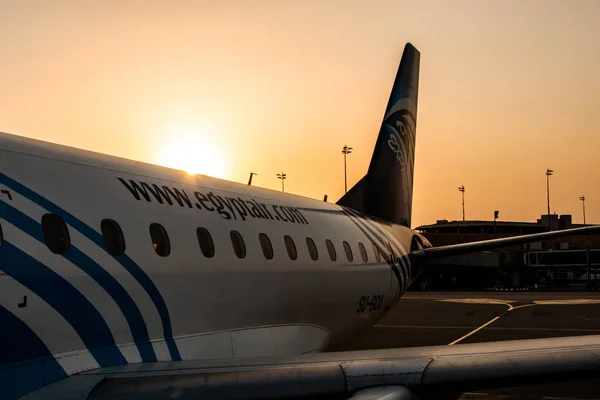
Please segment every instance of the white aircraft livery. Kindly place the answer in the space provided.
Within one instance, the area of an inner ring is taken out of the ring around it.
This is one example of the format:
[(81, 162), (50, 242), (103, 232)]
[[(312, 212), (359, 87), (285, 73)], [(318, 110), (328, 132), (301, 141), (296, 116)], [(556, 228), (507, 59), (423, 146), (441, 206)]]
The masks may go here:
[(551, 379), (600, 369), (600, 336), (337, 353), (320, 351), (335, 343), (371, 328), (403, 295), (431, 259), (581, 233), (598, 233), (597, 226), (433, 248), (422, 235), (410, 229), (420, 53), (410, 44), (406, 44), (367, 174), (335, 204), (6, 134), (0, 134), (0, 399), (161, 399), (296, 398), (306, 396), (365, 399), (427, 397), (427, 393), (456, 392), (474, 387), (499, 385), (517, 379)]

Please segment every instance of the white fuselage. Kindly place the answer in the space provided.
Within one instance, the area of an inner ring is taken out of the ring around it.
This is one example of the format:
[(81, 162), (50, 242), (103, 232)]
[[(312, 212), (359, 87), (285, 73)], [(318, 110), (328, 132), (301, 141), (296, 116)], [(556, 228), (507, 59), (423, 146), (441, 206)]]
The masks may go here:
[[(418, 271), (412, 271), (407, 254), (414, 232), (407, 228), (376, 221), (330, 203), (258, 188), (0, 133), (0, 213), (3, 243), (0, 249), (0, 308), (13, 315), (8, 319), (39, 339), (67, 374), (101, 366), (144, 361), (241, 357), (319, 351), (336, 341), (371, 327), (407, 288)], [(47, 213), (59, 215), (68, 227), (70, 246), (66, 254), (54, 254), (48, 248), (42, 231), (41, 218)], [(116, 221), (124, 234), (125, 254), (113, 256), (106, 250), (100, 224), (105, 218)], [(149, 231), (150, 223), (162, 224), (169, 237), (170, 254), (163, 258), (156, 253)], [(49, 357), (42, 349), (17, 359), (0, 357), (0, 367), (39, 363)], [(196, 232), (199, 227), (208, 230), (214, 244), (214, 257), (203, 256)], [(232, 246), (231, 231), (238, 231), (244, 241), (247, 256), (238, 259)], [(258, 236), (264, 232), (272, 244), (273, 259), (266, 259)], [(298, 259), (291, 259), (283, 237), (287, 235), (293, 240)], [(312, 260), (307, 245), (307, 237), (315, 242), (319, 258)], [(332, 262), (325, 241), (333, 242), (337, 258)], [(354, 259), (349, 262), (343, 243), (348, 242)], [(368, 259), (364, 262), (358, 244), (363, 243)], [(382, 257), (379, 262), (375, 257), (373, 241)], [(12, 329), (4, 323), (0, 330)]]

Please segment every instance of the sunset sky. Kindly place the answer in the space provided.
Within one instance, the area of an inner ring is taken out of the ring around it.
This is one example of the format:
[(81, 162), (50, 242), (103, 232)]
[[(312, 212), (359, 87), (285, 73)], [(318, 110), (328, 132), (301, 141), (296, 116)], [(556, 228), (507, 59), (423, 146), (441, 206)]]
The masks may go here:
[(494, 210), (500, 210), (500, 220), (533, 221), (546, 211), (546, 168), (556, 171), (551, 178), (551, 211), (573, 215), (574, 222), (582, 223), (581, 194), (586, 196), (587, 223), (600, 223), (600, 0), (418, 1), (305, 0), (301, 1), (173, 1), (135, 0), (71, 1), (22, 0), (0, 2), (0, 131), (143, 161), (187, 169), (245, 183), (250, 171), (256, 172), (255, 185), (279, 190), (278, 172), (287, 173), (286, 192), (322, 199), (324, 193), (334, 202), (344, 193), (342, 147), (346, 144), (355, 149), (348, 159), (349, 188), (365, 174), (405, 42), (411, 41), (421, 52), (421, 63), (413, 217), (413, 227), (443, 219), (461, 219), (461, 201), (458, 186), (465, 185), (466, 219), (492, 219)]

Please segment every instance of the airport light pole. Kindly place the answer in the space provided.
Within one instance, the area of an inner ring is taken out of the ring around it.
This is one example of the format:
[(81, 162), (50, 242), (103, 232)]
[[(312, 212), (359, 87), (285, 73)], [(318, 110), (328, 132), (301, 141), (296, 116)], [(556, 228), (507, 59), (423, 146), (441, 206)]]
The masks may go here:
[(496, 220), (498, 219), (499, 215), (499, 210), (495, 210), (494, 213), (494, 233), (496, 233)]
[(282, 192), (284, 192), (284, 180), (285, 180), (287, 176), (286, 174), (282, 172), (283, 173), (277, 174), (277, 178), (280, 179), (281, 179), (282, 187)]
[(351, 153), (353, 149), (352, 147), (348, 147), (347, 145), (344, 145), (342, 152), (344, 155), (344, 177), (345, 193), (347, 193), (347, 166), (346, 159), (347, 155)]
[(462, 185), (457, 189), (461, 192), (462, 200), (462, 220), (465, 221), (465, 214), (464, 197), (465, 189), (464, 185)]
[(586, 220), (585, 203), (585, 195), (584, 197), (583, 195), (578, 198), (582, 201), (583, 209), (583, 224), (586, 225)]
[(549, 182), (549, 178), (553, 173), (554, 171), (550, 169), (547, 169), (546, 173), (547, 179), (547, 208), (548, 218), (549, 230), (552, 231), (552, 227), (550, 209), (550, 201)]

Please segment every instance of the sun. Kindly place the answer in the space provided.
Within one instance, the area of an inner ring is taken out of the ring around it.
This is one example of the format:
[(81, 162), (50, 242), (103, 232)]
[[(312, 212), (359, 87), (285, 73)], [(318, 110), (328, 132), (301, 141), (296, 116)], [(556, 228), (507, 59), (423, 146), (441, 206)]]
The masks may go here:
[(198, 136), (187, 133), (175, 134), (169, 136), (168, 142), (160, 152), (157, 158), (157, 163), (164, 166), (185, 171), (190, 174), (201, 174), (223, 179), (227, 177), (227, 171), (226, 156), (219, 146), (210, 138)]

